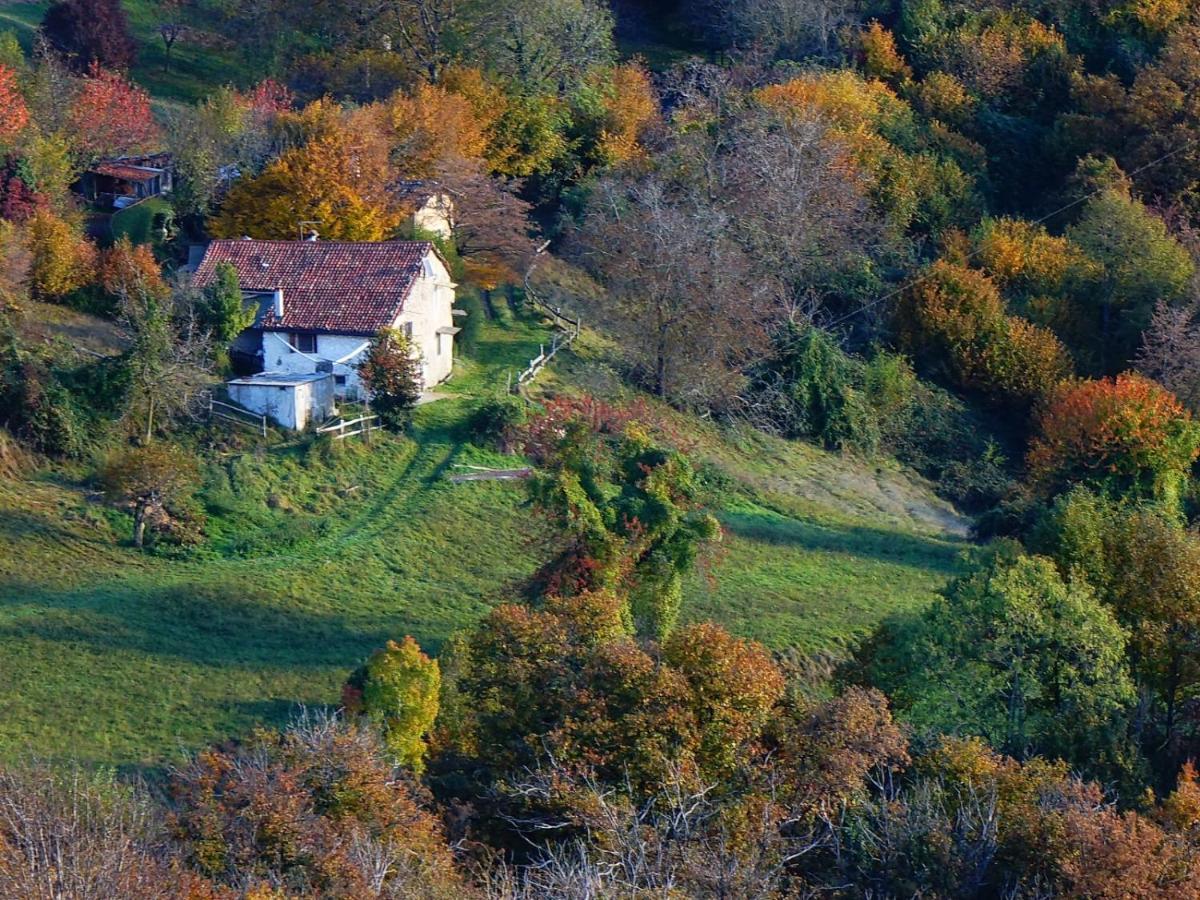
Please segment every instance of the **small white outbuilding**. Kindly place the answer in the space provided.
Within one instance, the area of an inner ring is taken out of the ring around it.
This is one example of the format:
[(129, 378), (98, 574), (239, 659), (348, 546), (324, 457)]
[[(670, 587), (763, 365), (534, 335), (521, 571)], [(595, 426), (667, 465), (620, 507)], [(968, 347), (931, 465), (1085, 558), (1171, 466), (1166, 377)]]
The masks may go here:
[(246, 409), (268, 417), (280, 426), (299, 431), (321, 423), (336, 413), (334, 377), (332, 373), (302, 373), (266, 372), (226, 382), (230, 400)]

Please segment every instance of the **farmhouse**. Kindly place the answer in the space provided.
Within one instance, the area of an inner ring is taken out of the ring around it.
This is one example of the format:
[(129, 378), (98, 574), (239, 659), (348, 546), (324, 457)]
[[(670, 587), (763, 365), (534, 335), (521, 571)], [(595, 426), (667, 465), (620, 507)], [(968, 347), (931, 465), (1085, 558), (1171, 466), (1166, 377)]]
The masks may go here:
[[(423, 385), (428, 388), (450, 377), (453, 360), (455, 288), (443, 259), (431, 243), (412, 241), (368, 243), (326, 242), (312, 238), (302, 241), (217, 240), (209, 245), (194, 275), (198, 286), (212, 281), (219, 263), (229, 263), (235, 270), (244, 296), (260, 304), (256, 322), (234, 343), (233, 352), (249, 372), (276, 389), (292, 384), (283, 376), (332, 375), (336, 397), (358, 400), (362, 393), (356, 367), (372, 338), (383, 328), (395, 328), (407, 334), (420, 356)], [(288, 399), (293, 410), (307, 402), (299, 396)], [(243, 382), (239, 391), (248, 397), (257, 393)], [(297, 422), (312, 418), (312, 414), (295, 416)]]

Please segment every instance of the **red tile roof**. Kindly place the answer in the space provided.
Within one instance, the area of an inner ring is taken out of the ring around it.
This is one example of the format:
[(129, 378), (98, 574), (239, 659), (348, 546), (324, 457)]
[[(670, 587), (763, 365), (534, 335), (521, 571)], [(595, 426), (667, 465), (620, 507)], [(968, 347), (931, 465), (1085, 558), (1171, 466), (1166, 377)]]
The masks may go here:
[(204, 286), (212, 279), (218, 262), (229, 262), (235, 267), (242, 290), (260, 292), (283, 291), (284, 314), (281, 321), (270, 307), (259, 324), (266, 330), (323, 332), (370, 336), (393, 324), (422, 268), (422, 261), (433, 249), (432, 243), (401, 241), (376, 243), (234, 240), (212, 241), (194, 275), (197, 283)]

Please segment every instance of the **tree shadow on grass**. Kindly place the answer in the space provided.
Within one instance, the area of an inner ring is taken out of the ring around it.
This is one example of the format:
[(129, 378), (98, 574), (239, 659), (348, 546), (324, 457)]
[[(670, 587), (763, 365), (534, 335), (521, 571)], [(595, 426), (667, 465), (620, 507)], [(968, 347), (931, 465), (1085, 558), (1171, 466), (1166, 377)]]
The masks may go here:
[[(350, 667), (369, 651), (396, 636), (382, 615), (369, 626), (353, 624), (343, 616), (284, 607), (267, 592), (246, 586), (232, 587), (180, 583), (168, 587), (126, 582), (103, 583), (76, 590), (62, 591), (10, 580), (0, 582), (0, 609), (6, 621), (0, 628), (0, 640), (30, 638), (81, 646), (95, 652), (128, 651), (178, 659), (202, 666), (291, 668)], [(402, 609), (390, 618), (400, 621)]]
[(890, 563), (916, 565), (926, 569), (948, 575), (959, 572), (959, 556), (968, 545), (967, 541), (949, 536), (935, 537), (863, 526), (848, 526), (840, 527), (820, 525), (768, 511), (740, 510), (723, 512), (720, 517), (723, 525), (732, 534), (748, 541), (872, 559)]

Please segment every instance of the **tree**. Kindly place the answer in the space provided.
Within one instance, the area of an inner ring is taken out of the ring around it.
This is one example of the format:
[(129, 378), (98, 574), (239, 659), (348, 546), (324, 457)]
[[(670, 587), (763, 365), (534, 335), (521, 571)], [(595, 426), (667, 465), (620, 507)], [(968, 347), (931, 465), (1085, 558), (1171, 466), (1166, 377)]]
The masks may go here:
[[(709, 164), (719, 173), (720, 190), (734, 238), (744, 249), (758, 278), (778, 295), (778, 316), (800, 323), (828, 312), (844, 315), (850, 310), (833, 305), (846, 296), (853, 311), (853, 297), (864, 278), (861, 273), (886, 252), (885, 221), (871, 206), (869, 179), (847, 165), (845, 146), (817, 112), (782, 115), (755, 110), (730, 122), (711, 160), (687, 160), (688, 166)], [(868, 280), (863, 294), (875, 286)], [(697, 155), (704, 157), (711, 151), (701, 149)]]
[(801, 58), (814, 55), (828, 56), (835, 47), (837, 32), (858, 21), (860, 4), (853, 0), (702, 0), (688, 4), (694, 11), (695, 23), (712, 42), (719, 46), (760, 53), (769, 58)]
[(648, 72), (635, 62), (608, 68), (597, 68), (586, 77), (584, 85), (572, 97), (572, 129), (588, 146), (581, 152), (587, 168), (594, 166), (609, 167), (628, 162), (645, 154), (640, 142), (644, 132), (659, 120), (659, 103)]
[(222, 262), (215, 267), (213, 280), (202, 291), (201, 324), (212, 332), (214, 340), (222, 346), (231, 342), (243, 331), (253, 325), (256, 317), (257, 307), (255, 303), (247, 303), (240, 289), (235, 268), (230, 263)]
[(477, 160), (483, 158), (488, 146), (487, 122), (480, 120), (472, 103), (466, 97), (442, 87), (421, 82), (409, 93), (399, 92), (383, 104), (380, 111), (390, 144), (392, 161), (405, 178), (424, 179), (436, 177), (444, 160)]
[(39, 193), (29, 184), (30, 174), (23, 160), (19, 160), (15, 157), (10, 157), (5, 165), (0, 168), (0, 218), (17, 224), (25, 223), (38, 209), (47, 207), (47, 198)]
[(74, 151), (85, 160), (152, 149), (162, 137), (151, 111), (149, 95), (117, 73), (102, 69), (93, 64), (83, 79), (78, 93), (71, 105), (68, 120)]
[(82, 236), (77, 226), (55, 215), (48, 210), (38, 210), (28, 221), (28, 243), (32, 259), (29, 275), (29, 284), (32, 295), (39, 300), (59, 300), (86, 284), (93, 276), (95, 261), (95, 247)]
[(43, 899), (56, 891), (67, 897), (125, 897), (146, 900), (224, 900), (207, 881), (179, 866), (177, 857), (166, 848), (161, 809), (147, 791), (122, 783), (108, 772), (86, 772), (80, 768), (34, 764), (0, 769), (0, 896)]
[(1036, 754), (1060, 756), (1081, 766), (1114, 765), (1123, 736), (1120, 725), (1135, 696), (1125, 663), (1126, 635), (1111, 613), (1082, 581), (1064, 581), (1048, 558), (1027, 556), (1003, 545), (976, 563), (972, 571), (949, 584), (938, 601), (909, 629), (901, 629), (888, 659), (876, 668), (877, 682), (917, 728), (982, 736), (995, 746), (1020, 758)]
[(1184, 528), (1171, 511), (1120, 503), (1078, 487), (1058, 498), (1032, 537), (1040, 550), (1055, 559), (1060, 571), (1085, 578), (1128, 630), (1131, 665), (1141, 691), (1145, 720), (1137, 722), (1145, 745), (1169, 776), (1183, 761), (1191, 734), (1182, 733), (1181, 698), (1190, 696), (1200, 679), (1197, 651), (1200, 646), (1200, 539)]
[(3, 147), (15, 139), (29, 123), (29, 112), (18, 86), (15, 71), (0, 63), (0, 147)]
[(419, 774), (424, 770), (427, 748), (425, 737), (431, 730), (437, 716), (441, 678), (438, 662), (426, 656), (411, 636), (407, 636), (400, 644), (390, 640), (385, 648), (375, 652), (348, 680), (343, 691), (343, 705), (349, 714), (361, 713), (381, 728), (385, 745), (395, 761)]
[(1173, 306), (1161, 299), (1156, 305), (1148, 326), (1142, 336), (1142, 345), (1136, 361), (1138, 371), (1155, 380), (1171, 392), (1194, 414), (1200, 414), (1200, 322), (1196, 321), (1195, 306)]
[(942, 373), (959, 386), (980, 391), (993, 402), (1024, 407), (1053, 390), (1070, 372), (1069, 358), (1063, 346), (1052, 333), (1016, 316), (1008, 315), (996, 284), (982, 272), (943, 259), (935, 262), (908, 289), (897, 312), (902, 346), (934, 371)]
[(682, 600), (683, 578), (692, 570), (702, 549), (720, 538), (720, 524), (702, 505), (695, 471), (684, 455), (654, 443), (644, 428), (633, 421), (618, 429), (619, 438), (596, 434), (583, 409), (561, 402), (526, 424), (526, 435), (545, 435), (546, 441), (528, 440), (526, 450), (540, 463), (541, 471), (529, 481), (530, 495), (538, 506), (556, 519), (567, 535), (567, 547), (541, 573), (545, 593), (566, 595), (621, 589), (627, 601), (625, 620), (639, 635), (663, 640), (677, 624)]
[(48, 8), (41, 26), (41, 32), (52, 47), (60, 53), (71, 67), (80, 72), (89, 72), (96, 66), (121, 71), (128, 71), (136, 59), (136, 45), (130, 33), (127, 18), (119, 0), (64, 0)]
[(171, 55), (175, 45), (186, 32), (187, 26), (183, 19), (184, 14), (191, 0), (157, 0), (158, 25), (157, 30), (164, 47), (164, 56), (163, 65), (164, 71), (170, 71)]
[(379, 417), (384, 426), (395, 431), (402, 431), (409, 425), (412, 410), (420, 398), (422, 389), (421, 362), (419, 353), (405, 333), (394, 329), (383, 329), (373, 339), (358, 366), (358, 373), (369, 395), (371, 407)]
[[(494, 781), (511, 784), (551, 758), (571, 770), (589, 769), (602, 785), (627, 785), (638, 799), (653, 796), (666, 781), (693, 787), (727, 777), (750, 757), (766, 722), (783, 695), (783, 679), (766, 651), (756, 643), (732, 638), (717, 626), (694, 626), (672, 635), (661, 655), (627, 637), (621, 624), (621, 600), (602, 592), (549, 600), (541, 610), (507, 604), (494, 610), (471, 635), (457, 689), (471, 718), (470, 753), (489, 769)], [(510, 803), (519, 809), (522, 797), (514, 792)]]
[(1182, 304), (1195, 272), (1195, 267), (1187, 251), (1169, 232), (1164, 222), (1133, 197), (1116, 190), (1106, 190), (1086, 202), (1078, 220), (1067, 230), (1067, 237), (1097, 263), (1101, 272), (1087, 293), (1087, 299), (1098, 307), (1090, 311), (1094, 332), (1099, 339), (1100, 353), (1095, 367), (1102, 373), (1110, 374), (1123, 370), (1134, 358), (1143, 332), (1149, 325), (1153, 309), (1160, 300), (1173, 305)]
[(403, 51), (424, 74), (431, 83), (437, 83), (454, 58), (453, 47), (458, 30), (462, 27), (462, 10), (465, 5), (461, 0), (392, 0), (396, 10), (395, 24)]
[(323, 104), (313, 104), (299, 120), (310, 123), (315, 130), (304, 145), (287, 151), (256, 176), (237, 180), (229, 191), (217, 215), (208, 222), (214, 236), (239, 237), (246, 235), (262, 239), (295, 239), (301, 222), (317, 222), (322, 237), (333, 240), (358, 241), (379, 241), (392, 237), (401, 220), (394, 197), (388, 192), (394, 176), (388, 162), (388, 152), (380, 135), (365, 129), (350, 131), (338, 112)]
[(436, 185), (451, 198), (451, 237), (465, 269), (472, 281), (490, 290), (501, 283), (518, 281), (527, 270), (534, 249), (531, 234), (534, 228), (530, 219), (531, 205), (519, 196), (520, 183), (508, 182), (489, 176), (478, 162), (462, 159), (446, 159), (440, 167)]
[(207, 383), (211, 360), (209, 334), (202, 327), (194, 293), (186, 288), (164, 292), (149, 278), (135, 278), (128, 283), (128, 291), (120, 299), (117, 318), (131, 344), (125, 358), (132, 384), (132, 403), (128, 414), (147, 444), (153, 440), (156, 430), (194, 412), (198, 394)]
[(25, 237), (12, 222), (0, 221), (0, 319), (6, 313), (20, 308), (21, 303), (27, 296), (28, 272), (32, 262), (32, 255), (26, 245)]
[(160, 266), (148, 244), (133, 245), (128, 236), (121, 236), (113, 246), (101, 252), (97, 271), (98, 281), (105, 291), (115, 298), (119, 307), (129, 303), (137, 291), (145, 291), (160, 299), (165, 299), (169, 294), (169, 289), (162, 277)]
[(198, 467), (194, 459), (172, 444), (160, 443), (127, 449), (108, 461), (102, 470), (101, 480), (106, 496), (111, 503), (132, 505), (134, 518), (132, 535), (134, 547), (144, 547), (146, 527), (154, 519), (160, 518), (174, 504), (191, 496), (198, 484)]
[(613, 19), (607, 4), (593, 0), (501, 0), (497, 3), (480, 5), (479, 15), (471, 25), (476, 44), (472, 49), (484, 60), (486, 69), (517, 84), (519, 95), (547, 94), (561, 96), (573, 92), (593, 68), (614, 62)]
[(281, 731), (258, 729), (243, 740), (201, 752), (171, 773), (170, 834), (189, 866), (229, 888), (229, 897), (277, 898), (281, 884), (297, 896), (353, 898), (417, 896), (429, 900), (452, 900), (470, 895), (437, 815), (427, 808), (421, 786), (396, 768), (374, 730), (329, 713), (304, 713)]
[(591, 194), (584, 216), (573, 236), (573, 252), (607, 288), (609, 297), (584, 311), (616, 340), (638, 379), (659, 396), (686, 407), (722, 406), (742, 389), (742, 366), (762, 355), (767, 345), (767, 323), (772, 299), (762, 282), (750, 276), (751, 262), (733, 239), (729, 214), (709, 201), (699, 188), (659, 175), (621, 175), (602, 177)]
[(1113, 378), (1066, 384), (1056, 391), (1037, 415), (1037, 431), (1026, 458), (1034, 480), (1044, 492), (1054, 492), (1076, 483), (1089, 484), (1116, 497), (1158, 499), (1172, 506), (1180, 500), (1193, 462), (1200, 453), (1200, 427), (1174, 396), (1158, 384), (1136, 373), (1126, 373)]

